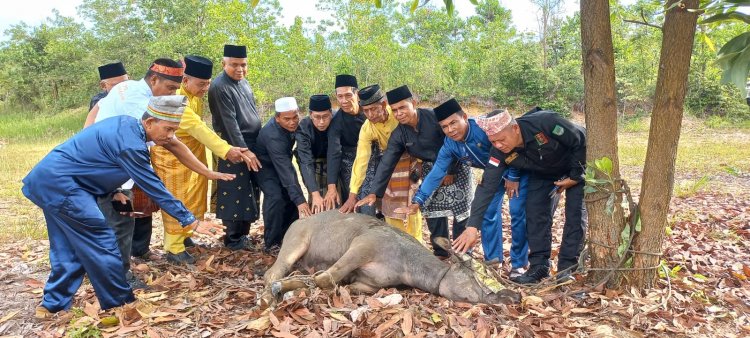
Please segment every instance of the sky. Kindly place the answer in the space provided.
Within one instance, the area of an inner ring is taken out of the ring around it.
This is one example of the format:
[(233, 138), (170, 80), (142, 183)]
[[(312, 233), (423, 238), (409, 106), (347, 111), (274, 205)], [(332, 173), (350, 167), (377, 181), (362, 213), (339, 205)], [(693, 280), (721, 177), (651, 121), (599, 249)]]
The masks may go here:
[[(78, 17), (76, 7), (81, 4), (81, 0), (34, 0), (33, 11), (29, 8), (28, 3), (21, 1), (3, 1), (2, 8), (0, 12), (0, 31), (2, 35), (1, 40), (6, 40), (5, 32), (11, 25), (25, 22), (32, 26), (36, 26), (52, 15), (53, 9), (57, 9), (64, 16)], [(534, 32), (537, 28), (537, 12), (534, 6), (527, 0), (501, 0), (502, 5), (511, 10), (515, 27), (522, 32)], [(308, 17), (314, 17), (324, 15), (315, 9), (315, 1), (309, 0), (280, 0), (282, 8), (282, 17), (280, 21), (289, 26), (293, 21), (295, 16)], [(474, 7), (469, 0), (454, 0), (456, 11), (462, 16), (468, 16), (474, 13)], [(577, 11), (579, 6), (579, 0), (564, 0), (563, 15), (571, 15)], [(443, 6), (441, 0), (431, 0), (439, 6)]]

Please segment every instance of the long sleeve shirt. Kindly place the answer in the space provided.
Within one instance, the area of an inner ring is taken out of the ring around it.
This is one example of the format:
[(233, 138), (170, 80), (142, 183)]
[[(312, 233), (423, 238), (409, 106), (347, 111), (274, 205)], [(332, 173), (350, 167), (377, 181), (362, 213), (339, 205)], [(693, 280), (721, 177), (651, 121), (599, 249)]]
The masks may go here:
[(359, 132), (366, 119), (365, 115), (361, 111), (356, 115), (349, 114), (340, 109), (334, 115), (329, 128), (329, 136), (327, 156), (327, 178), (328, 184), (337, 184), (340, 175), (342, 154), (344, 152), (352, 152), (356, 151)]
[(295, 141), (294, 133), (290, 132), (283, 128), (272, 117), (261, 130), (259, 134), (259, 139), (263, 142), (258, 142), (256, 154), (264, 167), (260, 170), (275, 170), (281, 184), (286, 190), (290, 199), (296, 206), (306, 202), (306, 200), (302, 192), (295, 169), (292, 163), (292, 151)]
[(299, 129), (295, 132), (296, 148), (296, 156), (302, 178), (305, 185), (309, 192), (319, 191), (320, 188), (317, 182), (315, 172), (315, 163), (316, 159), (325, 159), (327, 155), (328, 143), (328, 131), (330, 127), (324, 131), (319, 131), (314, 125), (309, 116), (300, 122)]
[(377, 197), (383, 197), (389, 180), (397, 163), (404, 152), (424, 161), (434, 162), (443, 143), (445, 136), (440, 126), (434, 113), (431, 109), (417, 108), (418, 120), (416, 128), (407, 125), (399, 124), (393, 131), (390, 137), (385, 151), (378, 166), (375, 177), (373, 181), (373, 191)]
[(262, 125), (261, 119), (257, 110), (253, 92), (248, 82), (244, 79), (237, 81), (228, 76), (226, 72), (222, 72), (211, 83), (208, 94), (209, 106), (212, 116), (212, 126), (217, 133), (232, 146), (247, 148), (253, 150)]
[(516, 120), (520, 128), (521, 135), (523, 139), (523, 145), (514, 149), (510, 153), (506, 154), (495, 148), (491, 148), (489, 161), (482, 178), (482, 182), (477, 186), (471, 210), (471, 215), (468, 224), (481, 224), (484, 213), (501, 183), (503, 173), (507, 167), (514, 167), (528, 172), (535, 176), (556, 181), (566, 176), (576, 181), (582, 181), (586, 158), (586, 133), (584, 128), (571, 122), (552, 111), (544, 111), (537, 107)]
[(146, 144), (146, 134), (140, 120), (127, 116), (110, 118), (86, 128), (62, 144), (55, 148), (39, 162), (23, 180), (23, 193), (38, 206), (55, 211), (77, 207), (69, 205), (67, 197), (70, 191), (78, 189), (83, 190), (94, 196), (102, 196), (113, 191), (131, 177), (142, 190), (166, 212), (185, 226), (194, 222), (195, 218), (181, 202), (172, 196), (150, 166), (149, 150)]
[[(419, 189), (413, 198), (411, 202), (423, 205), (439, 186), (453, 163), (457, 161), (465, 163), (475, 168), (484, 169), (488, 166), (489, 156), (492, 145), (486, 134), (477, 124), (474, 119), (469, 119), (467, 133), (463, 141), (456, 141), (446, 136), (433, 167), (429, 174), (424, 177)], [(516, 182), (520, 179), (520, 171), (515, 168), (510, 168), (509, 172), (506, 176), (506, 179)]]
[[(99, 122), (112, 117), (121, 116), (130, 116), (140, 120), (147, 109), (149, 100), (153, 95), (151, 89), (145, 79), (137, 80), (132, 80), (124, 81), (116, 85), (111, 89), (110, 93), (97, 103), (99, 110), (96, 117), (95, 122)], [(122, 186), (123, 189), (131, 189), (134, 184), (134, 180), (128, 180)], [(153, 146), (153, 142), (148, 142), (147, 146)]]
[(179, 138), (192, 137), (210, 149), (216, 155), (224, 159), (231, 146), (224, 140), (220, 137), (204, 123), (202, 119), (203, 113), (203, 101), (201, 97), (194, 96), (187, 91), (183, 85), (177, 92), (177, 95), (184, 95), (188, 100), (188, 104), (183, 113), (180, 123), (179, 128), (174, 134)]
[(125, 115), (133, 117), (140, 120), (142, 116), (147, 110), (149, 100), (153, 95), (151, 89), (143, 78), (142, 79), (137, 81), (133, 80), (124, 81), (116, 85), (111, 89), (110, 93), (100, 100), (97, 104), (99, 108), (95, 121), (98, 122), (111, 117)]
[(350, 193), (357, 194), (365, 179), (367, 168), (372, 151), (371, 143), (377, 142), (382, 152), (387, 149), (388, 141), (394, 129), (398, 126), (398, 122), (395, 118), (389, 106), (385, 106), (388, 112), (388, 119), (382, 123), (373, 123), (368, 120), (364, 123), (360, 131), (357, 146), (357, 154), (352, 169), (352, 174), (350, 184)]

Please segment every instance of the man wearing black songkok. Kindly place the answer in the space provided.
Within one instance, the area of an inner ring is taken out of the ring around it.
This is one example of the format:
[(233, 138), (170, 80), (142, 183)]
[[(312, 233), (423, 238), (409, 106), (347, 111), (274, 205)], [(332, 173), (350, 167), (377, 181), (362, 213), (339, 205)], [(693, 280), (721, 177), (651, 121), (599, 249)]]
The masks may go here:
[(309, 102), (309, 116), (300, 121), (299, 130), (295, 133), (296, 145), (295, 154), (303, 181), (307, 189), (313, 213), (328, 210), (334, 207), (333, 205), (325, 205), (323, 198), (327, 191), (327, 170), (326, 161), (328, 145), (328, 134), (333, 115), (329, 96), (324, 94), (311, 95)]
[(128, 75), (122, 62), (116, 62), (103, 65), (98, 67), (98, 71), (100, 79), (100, 84), (101, 91), (93, 96), (90, 102), (89, 110), (91, 110), (96, 103), (107, 95), (112, 88), (113, 87), (118, 84), (129, 79)]
[(232, 146), (249, 149), (243, 152), (249, 159), (249, 164), (239, 163), (219, 159), (216, 171), (236, 174), (236, 179), (230, 182), (217, 181), (216, 215), (226, 227), (224, 243), (226, 247), (232, 250), (248, 249), (251, 247), (248, 235), (251, 224), (259, 218), (260, 191), (255, 174), (260, 168), (260, 163), (255, 155), (257, 139), (262, 126), (260, 116), (256, 107), (253, 91), (245, 78), (247, 74), (247, 46), (224, 45), (223, 71), (211, 83), (208, 94), (209, 106), (211, 111), (213, 128), (221, 138), (225, 140)]

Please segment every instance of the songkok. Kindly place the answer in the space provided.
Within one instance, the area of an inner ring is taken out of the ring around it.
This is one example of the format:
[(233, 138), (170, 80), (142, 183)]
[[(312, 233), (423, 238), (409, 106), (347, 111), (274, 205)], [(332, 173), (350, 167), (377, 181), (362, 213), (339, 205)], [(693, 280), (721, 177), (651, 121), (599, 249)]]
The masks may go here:
[(100, 80), (103, 80), (115, 77), (126, 75), (127, 73), (124, 66), (121, 62), (114, 62), (116, 63), (111, 63), (103, 65), (98, 67), (98, 69)]
[(478, 117), (476, 121), (478, 125), (488, 136), (496, 134), (501, 131), (507, 126), (509, 125), (512, 120), (512, 116), (510, 114), (507, 110), (495, 110), (487, 115)]
[(223, 56), (225, 57), (240, 58), (247, 58), (247, 50), (246, 46), (232, 45), (228, 44), (224, 45), (224, 52)]
[(433, 109), (438, 121), (442, 121), (447, 118), (454, 114), (462, 111), (462, 109), (458, 102), (453, 98), (452, 98)]
[(209, 59), (199, 56), (189, 55), (184, 58), (185, 68), (184, 73), (193, 77), (206, 80), (210, 79), (212, 75), (212, 71), (213, 63)]
[[(153, 72), (166, 79), (177, 82), (181, 82), (184, 72), (184, 68), (180, 65), (179, 67), (175, 67), (158, 64), (154, 61), (148, 69)], [(170, 60), (168, 59), (158, 59), (157, 62), (160, 60)]]
[(277, 99), (275, 102), (275, 110), (277, 113), (286, 112), (299, 109), (295, 98), (293, 97), (284, 97)]
[(146, 113), (157, 119), (173, 122), (180, 122), (184, 111), (188, 101), (186, 97), (182, 95), (170, 95), (166, 96), (155, 96), (150, 99), (148, 105)]
[(331, 102), (329, 96), (325, 94), (319, 94), (310, 96), (309, 105), (309, 110), (312, 111), (319, 112), (326, 111), (331, 109)]
[(358, 88), (358, 85), (356, 77), (352, 75), (345, 74), (341, 74), (336, 76), (335, 83), (335, 88), (344, 87), (348, 86), (351, 87)]
[(407, 85), (402, 86), (394, 89), (386, 93), (388, 102), (389, 104), (393, 104), (412, 97), (412, 94)]
[(360, 106), (366, 106), (375, 103), (379, 102), (385, 95), (381, 88), (378, 84), (373, 84), (375, 85), (368, 86), (360, 90), (358, 94), (360, 101)]

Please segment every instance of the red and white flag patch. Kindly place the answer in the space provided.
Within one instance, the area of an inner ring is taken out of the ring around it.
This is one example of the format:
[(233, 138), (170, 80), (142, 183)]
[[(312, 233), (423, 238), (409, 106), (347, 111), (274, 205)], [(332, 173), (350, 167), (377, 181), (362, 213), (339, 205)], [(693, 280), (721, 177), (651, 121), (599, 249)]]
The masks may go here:
[(497, 158), (493, 157), (490, 157), (489, 160), (489, 164), (494, 165), (492, 166), (498, 167), (498, 166), (500, 162)]

